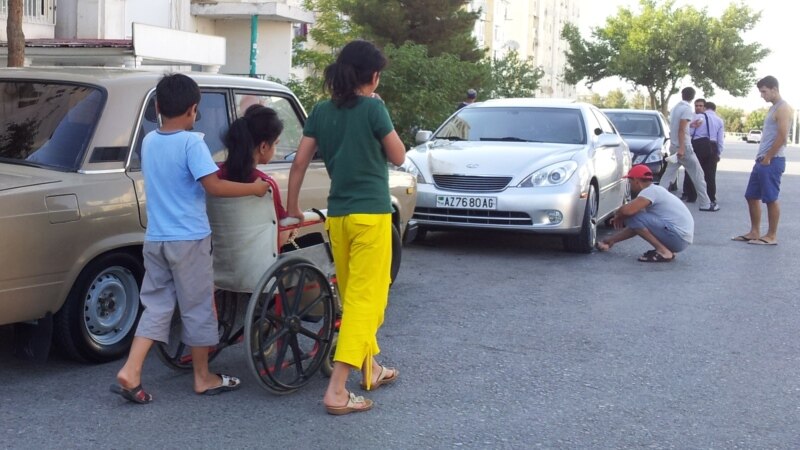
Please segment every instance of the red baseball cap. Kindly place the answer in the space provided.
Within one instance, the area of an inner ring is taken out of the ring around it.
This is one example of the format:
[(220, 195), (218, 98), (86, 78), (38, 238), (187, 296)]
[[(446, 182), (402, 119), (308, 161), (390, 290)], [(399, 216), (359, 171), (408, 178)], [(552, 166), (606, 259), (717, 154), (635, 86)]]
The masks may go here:
[(632, 167), (627, 174), (622, 178), (634, 179), (638, 179), (653, 180), (653, 174), (651, 170), (647, 166), (643, 164), (639, 164)]

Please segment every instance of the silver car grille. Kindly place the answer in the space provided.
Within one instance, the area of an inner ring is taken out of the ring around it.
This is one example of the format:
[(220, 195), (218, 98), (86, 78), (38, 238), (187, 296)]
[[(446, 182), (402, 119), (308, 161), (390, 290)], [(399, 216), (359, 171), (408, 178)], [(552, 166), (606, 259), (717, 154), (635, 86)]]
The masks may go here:
[(469, 192), (499, 192), (506, 188), (512, 177), (484, 176), (445, 175), (444, 175), (433, 175), (434, 182), (436, 186), (442, 189), (454, 191)]
[(417, 206), (415, 209), (413, 217), (416, 219), (428, 222), (438, 222), (450, 224), (477, 224), (501, 226), (501, 225), (516, 226), (533, 225), (532, 220), (528, 214), (521, 212), (502, 211), (490, 210), (476, 210), (444, 208), (430, 208)]

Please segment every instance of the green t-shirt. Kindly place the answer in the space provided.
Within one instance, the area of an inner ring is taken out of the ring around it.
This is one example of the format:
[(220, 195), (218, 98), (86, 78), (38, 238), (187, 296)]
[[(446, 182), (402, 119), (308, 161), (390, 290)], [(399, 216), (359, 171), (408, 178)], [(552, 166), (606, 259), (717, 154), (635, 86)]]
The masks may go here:
[(353, 214), (380, 214), (393, 212), (389, 192), (387, 159), (381, 144), (382, 139), (391, 132), (394, 128), (385, 105), (381, 100), (360, 96), (355, 106), (351, 108), (339, 108), (330, 100), (318, 103), (313, 109), (304, 127), (304, 135), (315, 139), (320, 154), (323, 159), (331, 181), (328, 203), (328, 215), (335, 217)]

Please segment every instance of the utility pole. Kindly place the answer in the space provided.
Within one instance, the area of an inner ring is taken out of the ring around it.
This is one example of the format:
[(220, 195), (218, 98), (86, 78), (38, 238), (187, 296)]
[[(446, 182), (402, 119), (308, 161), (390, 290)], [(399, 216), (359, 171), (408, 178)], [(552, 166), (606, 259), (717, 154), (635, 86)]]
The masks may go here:
[(256, 68), (257, 56), (258, 25), (258, 15), (251, 15), (251, 31), (250, 54), (250, 71), (249, 76), (253, 78), (257, 76)]

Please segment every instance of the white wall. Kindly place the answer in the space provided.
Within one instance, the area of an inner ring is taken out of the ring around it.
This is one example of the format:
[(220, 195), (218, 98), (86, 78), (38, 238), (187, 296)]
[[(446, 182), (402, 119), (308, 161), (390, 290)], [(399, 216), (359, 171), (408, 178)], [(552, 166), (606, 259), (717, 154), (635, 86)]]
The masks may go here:
[[(258, 49), (256, 68), (257, 73), (285, 80), (289, 78), (291, 66), (291, 48), (293, 32), (291, 23), (261, 20), (259, 24), (257, 45)], [(218, 20), (216, 24), (216, 35), (225, 37), (227, 41), (227, 63), (219, 69), (223, 73), (246, 74), (250, 73), (250, 37), (251, 33), (249, 20)]]

